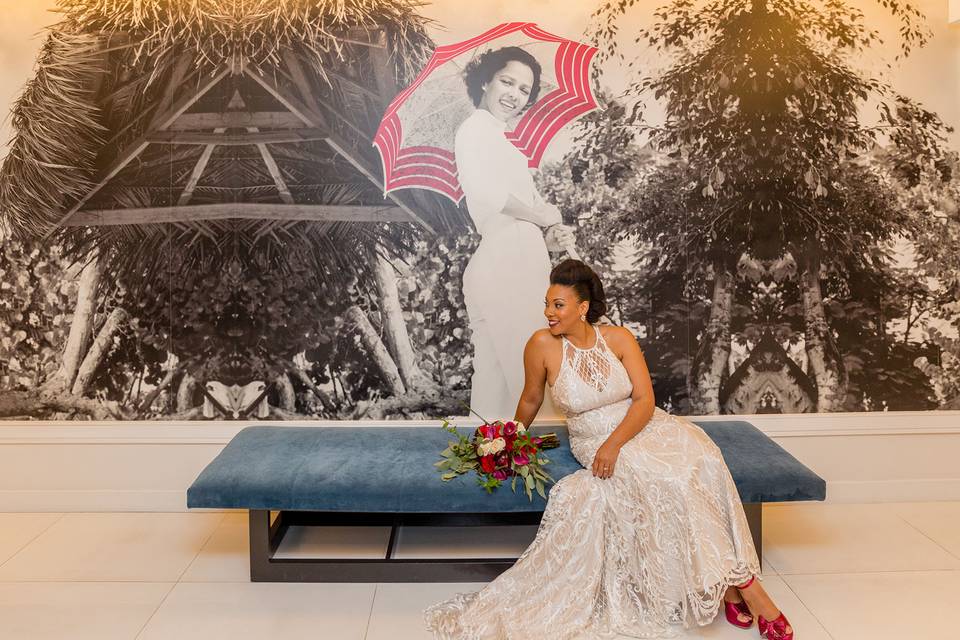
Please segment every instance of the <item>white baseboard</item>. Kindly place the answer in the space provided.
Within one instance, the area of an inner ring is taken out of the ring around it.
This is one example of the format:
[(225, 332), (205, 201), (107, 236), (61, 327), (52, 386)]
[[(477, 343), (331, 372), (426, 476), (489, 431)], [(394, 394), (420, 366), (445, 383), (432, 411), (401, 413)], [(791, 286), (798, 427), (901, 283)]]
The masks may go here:
[(101, 490), (79, 490), (64, 489), (60, 490), (0, 490), (0, 512), (182, 512), (186, 511), (186, 490), (121, 490), (117, 489)]
[[(185, 511), (186, 489), (204, 467), (241, 428), (265, 423), (217, 422), (83, 422), (0, 422), (0, 512), (161, 511)], [(920, 412), (694, 417), (706, 421), (741, 419), (751, 422), (827, 481), (827, 501), (838, 503), (960, 501), (960, 478), (955, 470), (960, 456), (960, 411), (943, 412)], [(438, 429), (438, 421), (379, 421), (371, 426), (409, 426)], [(349, 427), (357, 422), (316, 422), (309, 426)], [(537, 423), (549, 428), (562, 423), (554, 420)], [(472, 423), (464, 418), (456, 423), (466, 426)], [(290, 423), (266, 423), (284, 427)]]

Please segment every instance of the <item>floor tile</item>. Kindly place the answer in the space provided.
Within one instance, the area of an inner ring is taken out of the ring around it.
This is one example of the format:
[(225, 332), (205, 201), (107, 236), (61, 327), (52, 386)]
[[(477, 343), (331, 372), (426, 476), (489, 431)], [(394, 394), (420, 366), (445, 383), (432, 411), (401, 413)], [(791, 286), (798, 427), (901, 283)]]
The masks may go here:
[(957, 594), (960, 587), (960, 571), (934, 571), (930, 572), (906, 572), (783, 576), (785, 580), (835, 639), (842, 640), (869, 640), (942, 639), (958, 637), (955, 615), (957, 607)]
[(66, 514), (0, 568), (0, 581), (83, 581), (106, 582), (121, 581), (176, 582), (223, 518), (223, 513), (95, 513), (91, 514)]
[(378, 584), (366, 640), (433, 640), (425, 629), (422, 612), (425, 608), (462, 592), (474, 592), (484, 587), (486, 583), (383, 583)]
[(157, 608), (174, 584), (142, 583), (75, 583), (0, 583), (0, 638), (10, 640), (132, 640)]
[(778, 575), (825, 573), (852, 573), (877, 571), (960, 570), (960, 560), (905, 521), (890, 504), (804, 504), (773, 508), (764, 511), (763, 553), (777, 569)]
[(0, 566), (30, 542), (55, 523), (64, 514), (54, 513), (0, 513)]
[(262, 640), (266, 638), (311, 638), (337, 640), (363, 640), (376, 585), (370, 584), (246, 583), (179, 583), (173, 590), (136, 640)]
[(245, 512), (227, 514), (180, 579), (181, 582), (250, 582), (248, 517)]
[(889, 506), (910, 524), (944, 548), (954, 556), (960, 559), (960, 502), (926, 502), (922, 503), (896, 503)]

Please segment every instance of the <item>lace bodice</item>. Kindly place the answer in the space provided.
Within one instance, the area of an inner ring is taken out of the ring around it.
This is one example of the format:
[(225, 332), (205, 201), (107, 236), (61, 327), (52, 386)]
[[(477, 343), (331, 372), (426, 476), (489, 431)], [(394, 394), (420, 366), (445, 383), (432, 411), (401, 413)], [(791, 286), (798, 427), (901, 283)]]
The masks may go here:
[[(612, 420), (620, 421), (630, 404), (633, 387), (628, 374), (620, 359), (610, 349), (598, 327), (594, 326), (596, 339), (592, 347), (583, 349), (576, 347), (563, 336), (563, 356), (560, 369), (551, 390), (555, 405), (566, 415), (571, 437), (609, 434)], [(609, 414), (605, 420), (603, 414)]]

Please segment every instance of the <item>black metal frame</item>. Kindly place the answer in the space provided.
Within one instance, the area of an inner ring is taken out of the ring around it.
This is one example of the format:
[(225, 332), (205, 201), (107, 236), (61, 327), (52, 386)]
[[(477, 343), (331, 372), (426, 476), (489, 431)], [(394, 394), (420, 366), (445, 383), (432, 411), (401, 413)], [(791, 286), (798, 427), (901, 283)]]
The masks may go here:
[[(270, 510), (250, 510), (249, 515), (251, 582), (488, 582), (513, 565), (517, 558), (429, 559), (392, 559), (399, 526), (454, 526), (537, 525), (541, 520), (542, 512), (461, 514), (449, 513), (374, 513), (279, 511), (273, 520)], [(355, 559), (333, 558), (285, 559), (274, 556), (289, 526), (391, 526), (391, 531), (385, 555), (382, 559), (359, 558)], [(762, 503), (743, 504), (758, 556), (762, 559)]]

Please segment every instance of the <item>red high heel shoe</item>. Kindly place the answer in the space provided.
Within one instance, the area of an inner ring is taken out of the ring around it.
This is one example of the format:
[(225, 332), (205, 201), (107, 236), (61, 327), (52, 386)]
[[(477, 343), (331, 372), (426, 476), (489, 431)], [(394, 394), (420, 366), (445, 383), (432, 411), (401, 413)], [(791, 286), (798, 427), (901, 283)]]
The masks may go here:
[[(794, 636), (792, 627), (789, 622), (782, 612), (777, 618), (771, 621), (767, 621), (761, 616), (758, 617), (758, 629), (762, 638), (770, 640), (792, 640)], [(791, 631), (787, 634), (786, 627), (791, 626)]]
[[(735, 603), (724, 601), (726, 619), (732, 625), (742, 629), (749, 629), (753, 624), (754, 618), (745, 602), (741, 600), (740, 602)], [(755, 578), (751, 576), (751, 579), (742, 585), (733, 585), (738, 589), (744, 589), (750, 586)], [(749, 617), (749, 621), (744, 622), (739, 619), (740, 614)]]

